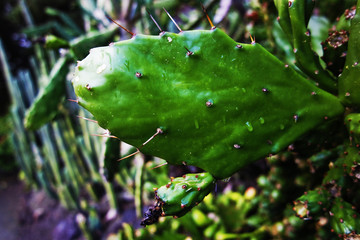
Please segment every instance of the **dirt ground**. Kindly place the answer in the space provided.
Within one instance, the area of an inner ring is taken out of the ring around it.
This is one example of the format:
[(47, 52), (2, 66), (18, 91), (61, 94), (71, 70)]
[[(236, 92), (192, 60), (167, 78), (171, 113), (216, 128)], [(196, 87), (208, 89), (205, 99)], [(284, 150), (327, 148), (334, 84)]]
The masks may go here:
[(46, 239), (63, 240), (78, 239), (81, 234), (75, 223), (74, 213), (68, 211), (61, 207), (55, 200), (51, 199), (42, 191), (31, 191), (27, 190), (23, 183), (18, 180), (16, 176), (9, 177), (0, 177), (0, 240), (31, 240)]

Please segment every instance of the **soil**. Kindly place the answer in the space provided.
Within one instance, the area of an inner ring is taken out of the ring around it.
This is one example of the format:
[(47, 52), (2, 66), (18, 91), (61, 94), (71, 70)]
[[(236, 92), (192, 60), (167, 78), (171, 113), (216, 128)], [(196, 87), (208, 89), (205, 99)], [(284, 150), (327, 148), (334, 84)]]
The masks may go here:
[(75, 222), (75, 213), (62, 208), (56, 201), (50, 198), (42, 191), (30, 191), (26, 189), (25, 185), (14, 176), (8, 177), (0, 177), (0, 240), (30, 240), (47, 239), (62, 240), (79, 239), (81, 234)]
[[(41, 239), (48, 240), (86, 240), (76, 222), (76, 215), (80, 212), (75, 210), (68, 210), (62, 207), (57, 200), (50, 198), (43, 190), (28, 190), (24, 183), (18, 180), (16, 176), (6, 177), (0, 175), (0, 240), (37, 240)], [(136, 218), (135, 207), (132, 199), (123, 194), (121, 200), (120, 213), (111, 213), (112, 217), (107, 217), (110, 211), (108, 202), (104, 196), (96, 205), (97, 212), (102, 216), (100, 227), (94, 230), (93, 235), (94, 239), (106, 239), (109, 234), (117, 232), (122, 227), (122, 223), (126, 222), (137, 228), (140, 227), (140, 219)]]

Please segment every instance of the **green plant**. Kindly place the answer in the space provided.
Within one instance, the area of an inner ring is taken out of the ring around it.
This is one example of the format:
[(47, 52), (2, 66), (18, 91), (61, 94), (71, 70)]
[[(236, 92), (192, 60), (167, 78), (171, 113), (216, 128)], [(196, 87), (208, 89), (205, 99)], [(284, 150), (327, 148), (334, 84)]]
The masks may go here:
[[(164, 33), (159, 36), (136, 35), (130, 40), (115, 43), (108, 47), (92, 49), (88, 57), (78, 64), (73, 82), (79, 104), (91, 112), (100, 125), (124, 141), (140, 149), (143, 153), (160, 157), (172, 164), (187, 164), (199, 167), (209, 172), (218, 180), (228, 177), (245, 165), (269, 154), (274, 154), (290, 144), (297, 138), (315, 127), (337, 118), (344, 110), (338, 99), (317, 87), (278, 60), (258, 44), (238, 44), (219, 29), (207, 30), (176, 33)], [(157, 128), (161, 129), (160, 133), (147, 144), (143, 145), (150, 136), (154, 134)], [(195, 137), (195, 141), (186, 141)], [(296, 83), (296, 88), (291, 87)]]
[[(307, 27), (315, 1), (280, 1), (274, 1), (279, 11), (279, 22), (289, 40), (295, 54), (296, 64), (303, 73), (299, 73), (278, 60), (253, 40), (250, 44), (236, 43), (220, 30), (214, 27), (210, 30), (182, 31), (178, 34), (163, 32), (158, 36), (146, 36), (134, 33), (132, 39), (115, 43), (110, 46), (92, 49), (88, 57), (78, 63), (75, 77), (73, 83), (79, 104), (91, 112), (103, 128), (107, 129), (114, 135), (136, 147), (144, 153), (161, 157), (171, 164), (188, 164), (202, 168), (218, 179), (229, 177), (244, 166), (270, 154), (276, 154), (307, 133), (321, 126), (325, 130), (334, 126), (334, 122), (344, 114), (344, 105), (353, 106), (349, 112), (356, 112), (358, 107), (359, 59), (358, 28), (360, 1), (356, 13), (351, 21), (350, 34), (344, 70), (339, 79), (321, 66), (320, 59), (311, 49), (311, 35)], [(312, 213), (318, 212), (318, 208), (312, 199), (330, 204), (327, 198), (335, 197), (326, 190), (313, 190), (311, 197), (307, 196), (299, 198), (298, 203), (305, 203), (306, 210)], [(180, 196), (176, 190), (160, 196), (161, 199), (175, 199), (179, 202), (177, 210), (169, 215), (184, 215), (184, 209), (180, 207)], [(335, 231), (341, 234), (349, 234), (353, 231), (359, 231), (355, 222), (350, 229), (335, 227)], [(356, 142), (358, 136), (357, 131), (351, 131)], [(333, 95), (338, 92), (337, 83), (339, 81), (339, 98)], [(326, 197), (321, 197), (320, 191), (325, 191)], [(161, 206), (163, 212), (167, 215), (166, 207)], [(338, 209), (336, 200), (333, 208)], [(312, 80), (304, 79), (303, 74)], [(151, 141), (146, 140), (152, 135)], [(303, 215), (298, 208), (299, 215)]]
[[(87, 214), (77, 220), (85, 236), (96, 238), (104, 220), (92, 205), (104, 196), (109, 200), (111, 210), (121, 208), (117, 186), (129, 192), (134, 198), (138, 215), (151, 196), (150, 190), (157, 187), (156, 204), (146, 212), (144, 223), (160, 222), (145, 229), (137, 230), (124, 223), (117, 237), (126, 239), (155, 237), (166, 239), (176, 231), (176, 238), (183, 239), (190, 234), (195, 239), (270, 239), (296, 239), (300, 234), (305, 239), (337, 239), (339, 235), (345, 239), (358, 237), (359, 231), (358, 211), (360, 196), (358, 192), (359, 170), (359, 43), (359, 4), (352, 0), (343, 1), (331, 0), (325, 3), (340, 9), (350, 8), (341, 16), (330, 13), (327, 17), (311, 15), (315, 3), (318, 12), (327, 13), (328, 6), (319, 1), (277, 0), (278, 22), (272, 1), (242, 1), (246, 15), (230, 6), (220, 6), (219, 1), (204, 1), (214, 19), (224, 19), (217, 29), (211, 24), (211, 30), (187, 31), (205, 23), (201, 19), (202, 12), (195, 1), (185, 1), (189, 10), (182, 10), (180, 1), (132, 1), (106, 6), (100, 1), (82, 1), (81, 5), (86, 32), (76, 27), (66, 14), (50, 8), (46, 12), (51, 15), (61, 17), (63, 24), (54, 23), (41, 26), (31, 26), (25, 31), (30, 35), (37, 36), (36, 32), (53, 31), (45, 40), (46, 49), (34, 46), (39, 67), (34, 69), (41, 91), (27, 115), (27, 125), (39, 130), (26, 133), (21, 123), (27, 98), (33, 101), (31, 80), (19, 77), (20, 84), (12, 82), (16, 102), (13, 114), (16, 138), (15, 147), (20, 149), (18, 158), (26, 178), (35, 185), (43, 188), (70, 208), (76, 208)], [(207, 189), (194, 198), (197, 204), (213, 186), (213, 181), (234, 176), (227, 186), (232, 186), (231, 190), (214, 199), (211, 194), (192, 212), (185, 214), (196, 204), (192, 201), (183, 202), (198, 191), (193, 191), (201, 182), (192, 175), (188, 178), (175, 178), (174, 183), (167, 188), (167, 167), (144, 171), (159, 165), (163, 165), (163, 161), (148, 155), (161, 157), (171, 164), (196, 166), (205, 170)], [(78, 63), (73, 84), (78, 98), (73, 100), (89, 110), (97, 121), (90, 119), (91, 115), (83, 109), (67, 112), (74, 106), (62, 101), (65, 95), (72, 96), (72, 92), (64, 88), (68, 65), (86, 56), (90, 48), (118, 40), (112, 27), (98, 31), (108, 24), (103, 10), (124, 21), (130, 30), (137, 29), (130, 40), (116, 42), (107, 47), (94, 48), (86, 58)], [(258, 193), (248, 200), (244, 189), (233, 187), (232, 181), (254, 181), (257, 176)], [(137, 34), (141, 32), (155, 34), (156, 27), (146, 15), (146, 10), (160, 17), (159, 23), (171, 31), (181, 30), (179, 34), (161, 31), (159, 36)], [(182, 21), (176, 27), (158, 7), (166, 5)], [(260, 175), (249, 176), (259, 165), (266, 166)], [(238, 42), (246, 42), (249, 37), (248, 30), (257, 37), (248, 44)], [(183, 216), (174, 220), (165, 220), (162, 215)], [(119, 139), (135, 146), (127, 151)], [(66, 48), (61, 57), (51, 49)], [(109, 137), (106, 141), (99, 140), (90, 134)], [(60, 87), (54, 87), (56, 76), (62, 76), (58, 83)], [(80, 126), (72, 117), (80, 114)], [(63, 71), (55, 71), (62, 61)], [(29, 91), (21, 91), (23, 82)], [(108, 131), (98, 129), (96, 122)], [(182, 185), (193, 187), (183, 189)]]

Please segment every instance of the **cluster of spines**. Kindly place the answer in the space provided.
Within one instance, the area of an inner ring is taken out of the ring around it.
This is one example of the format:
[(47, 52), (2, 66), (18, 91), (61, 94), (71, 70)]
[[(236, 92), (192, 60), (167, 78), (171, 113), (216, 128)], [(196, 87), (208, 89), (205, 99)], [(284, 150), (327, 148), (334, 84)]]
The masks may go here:
[(342, 72), (345, 61), (348, 39), (349, 39), (347, 31), (343, 30), (337, 31), (338, 30), (329, 32), (329, 37), (322, 43), (324, 54), (322, 58), (325, 62), (327, 66), (327, 69), (331, 71), (335, 76), (339, 76)]

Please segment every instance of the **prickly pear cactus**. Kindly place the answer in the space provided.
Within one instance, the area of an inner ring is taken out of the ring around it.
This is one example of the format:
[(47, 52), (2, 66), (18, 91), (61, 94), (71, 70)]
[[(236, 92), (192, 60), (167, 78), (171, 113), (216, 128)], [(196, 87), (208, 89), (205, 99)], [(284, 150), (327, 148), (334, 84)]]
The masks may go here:
[[(337, 98), (319, 88), (273, 56), (258, 44), (238, 44), (219, 29), (211, 30), (183, 31), (178, 34), (172, 33), (163, 33), (158, 36), (135, 35), (132, 39), (115, 43), (109, 46), (92, 49), (89, 55), (78, 64), (73, 83), (79, 104), (91, 112), (101, 126), (122, 140), (138, 148), (144, 153), (160, 157), (172, 164), (187, 164), (199, 167), (211, 173), (216, 179), (227, 178), (244, 166), (269, 154), (278, 152), (308, 131), (343, 114), (343, 107)], [(155, 133), (157, 129), (161, 129), (160, 133), (144, 146), (144, 142)]]
[(24, 125), (27, 129), (34, 130), (38, 129), (46, 123), (50, 121), (57, 115), (58, 111), (58, 106), (64, 97), (65, 89), (65, 80), (69, 69), (67, 64), (72, 60), (66, 55), (58, 60), (49, 76), (50, 80), (48, 85), (43, 89), (40, 92), (31, 107), (27, 110), (26, 115), (24, 121)]
[(141, 224), (145, 226), (153, 223), (157, 221), (160, 216), (169, 216), (180, 217), (184, 215), (203, 200), (205, 196), (209, 194), (214, 187), (215, 183), (215, 179), (208, 173), (201, 173), (197, 174), (187, 174), (177, 178), (171, 178), (171, 180), (168, 184), (157, 189), (155, 191), (157, 201), (155, 204), (154, 208), (150, 208), (146, 214), (145, 212), (145, 218)]
[(329, 192), (324, 189), (318, 188), (318, 189), (311, 191), (307, 192), (299, 198), (294, 202), (294, 207), (293, 209), (300, 218), (305, 219), (311, 219), (315, 217), (317, 218), (323, 214), (324, 214), (324, 212), (329, 210), (330, 201), (329, 201), (331, 196)]
[(351, 26), (349, 30), (351, 34), (350, 34), (348, 46), (348, 50), (343, 72), (339, 79), (339, 96), (345, 104), (358, 107), (360, 106), (360, 81), (359, 77), (360, 71), (360, 63), (359, 65), (360, 57), (360, 1), (358, 1), (355, 10), (356, 14), (352, 17), (351, 22)]
[(346, 202), (339, 198), (334, 199), (334, 204), (330, 211), (330, 217), (331, 215), (330, 221), (334, 231), (338, 233), (346, 235), (350, 234), (354, 232), (358, 233), (360, 229), (360, 222), (357, 216), (358, 213), (356, 212), (354, 207), (350, 204)]
[(344, 30), (339, 30), (341, 31), (336, 31), (329, 33), (329, 37), (327, 38), (323, 44), (323, 48), (324, 54), (322, 58), (326, 63), (327, 67), (327, 69), (331, 71), (335, 76), (339, 76), (343, 69), (342, 69), (345, 63), (346, 49), (347, 51), (348, 34), (349, 33)]

